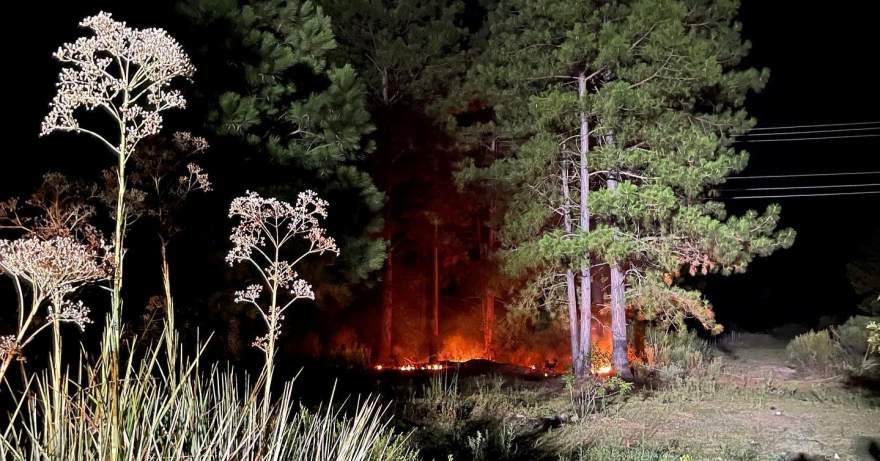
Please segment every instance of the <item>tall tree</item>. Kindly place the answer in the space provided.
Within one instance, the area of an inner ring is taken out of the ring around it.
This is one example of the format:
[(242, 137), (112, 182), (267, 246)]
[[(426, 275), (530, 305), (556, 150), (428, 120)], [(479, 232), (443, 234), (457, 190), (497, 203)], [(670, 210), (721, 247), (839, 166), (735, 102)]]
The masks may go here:
[[(403, 0), (321, 0), (321, 4), (333, 19), (335, 33), (340, 45), (336, 51), (342, 60), (352, 63), (363, 77), (369, 90), (371, 109), (378, 126), (378, 133), (374, 136), (378, 146), (375, 158), (377, 176), (388, 197), (385, 213), (385, 238), (388, 246), (383, 281), (380, 359), (386, 361), (392, 358), (394, 310), (394, 267), (395, 249), (400, 239), (396, 233), (395, 221), (409, 204), (405, 199), (395, 200), (395, 190), (400, 182), (412, 179), (413, 173), (401, 170), (400, 164), (406, 155), (415, 154), (414, 146), (425, 141), (404, 141), (410, 137), (424, 137), (424, 131), (432, 129), (425, 108), (446, 91), (463, 67), (459, 51), (466, 32), (458, 24), (457, 16), (463, 10), (464, 2), (457, 0), (438, 0), (418, 2)], [(426, 123), (415, 132), (410, 131), (413, 118)]]
[[(483, 53), (472, 69), (469, 80), (461, 92), (464, 98), (459, 111), (493, 112), (491, 116), (478, 117), (477, 122), (463, 127), (459, 116), (457, 132), (470, 143), (498, 144), (497, 155), (486, 157), (464, 167), (458, 177), (463, 183), (478, 183), (500, 197), (503, 216), (499, 236), (507, 272), (512, 275), (530, 274), (540, 280), (553, 280), (546, 275), (551, 272), (564, 281), (561, 286), (551, 282), (545, 295), (567, 303), (573, 368), (578, 375), (584, 374), (590, 351), (590, 267), (585, 261), (542, 260), (542, 264), (525, 263), (520, 250), (536, 243), (548, 231), (562, 228), (567, 233), (590, 229), (586, 194), (589, 177), (586, 160), (589, 150), (589, 120), (577, 108), (578, 97), (586, 98), (586, 93), (578, 93), (578, 78), (586, 82), (587, 67), (585, 62), (562, 62), (554, 56), (555, 50), (565, 38), (565, 31), (585, 26), (574, 2), (554, 3), (525, 2), (499, 2), (489, 14), (489, 36)], [(554, 105), (551, 112), (538, 107), (551, 100)], [(579, 298), (576, 273), (581, 277)]]
[(402, 0), (321, 0), (322, 4), (334, 20), (336, 36), (341, 45), (339, 49), (346, 61), (352, 63), (363, 75), (375, 103), (380, 106), (389, 107), (400, 104), (409, 105), (424, 103), (433, 99), (444, 92), (461, 72), (463, 62), (459, 53), (466, 31), (458, 25), (457, 15), (463, 11), (464, 2), (457, 0), (437, 0), (417, 2)]
[(216, 89), (216, 99), (206, 101), (210, 128), (221, 138), (250, 154), (252, 158), (269, 162), (250, 181), (282, 198), (294, 197), (297, 190), (312, 188), (341, 211), (327, 223), (329, 231), (338, 237), (343, 252), (335, 272), (323, 275), (323, 286), (332, 283), (344, 293), (354, 283), (362, 282), (382, 266), (386, 245), (380, 234), (383, 222), (381, 212), (385, 197), (364, 169), (363, 158), (374, 150), (374, 145), (366, 136), (374, 130), (367, 107), (367, 91), (353, 67), (334, 58), (331, 53), (337, 48), (330, 17), (312, 1), (254, 0), (240, 3), (232, 0), (192, 0), (181, 5), (182, 12), (202, 30), (222, 30), (226, 39), (222, 44), (213, 43), (210, 51), (203, 47), (202, 57), (215, 72), (226, 72), (225, 87)]
[[(471, 171), (473, 178), (493, 179), (507, 191), (507, 213), (503, 228), (510, 267), (516, 273), (543, 273), (549, 269), (581, 269), (602, 261), (612, 266), (612, 316), (616, 372), (627, 374), (625, 306), (630, 303), (642, 317), (681, 325), (686, 317), (695, 317), (717, 331), (709, 306), (698, 292), (684, 290), (675, 284), (683, 267), (692, 272), (741, 272), (754, 257), (791, 244), (793, 231), (775, 231), (780, 208), (771, 205), (763, 215), (751, 211), (741, 216), (727, 216), (723, 204), (711, 200), (711, 189), (745, 166), (748, 156), (731, 148), (732, 135), (747, 130), (753, 123), (743, 109), (746, 93), (762, 88), (767, 73), (738, 67), (749, 46), (741, 40), (735, 20), (737, 1), (637, 0), (610, 3), (565, 1), (549, 3), (526, 0), (501, 0), (490, 15), (490, 35), (484, 61), (476, 68), (478, 91), (494, 108), (494, 129), (507, 140), (508, 154), (485, 168)], [(571, 154), (585, 150), (573, 142), (585, 118), (588, 125), (586, 145), (592, 140), (597, 147), (589, 150), (591, 171), (584, 173), (584, 180), (596, 175), (606, 187), (588, 183), (570, 192), (584, 198), (590, 192), (589, 207), (578, 204), (588, 223), (575, 232), (559, 226), (560, 212), (571, 205), (557, 179), (558, 163), (579, 162), (585, 169), (586, 157)], [(581, 77), (586, 91), (577, 93)]]
[(869, 242), (863, 245), (860, 252), (861, 256), (847, 265), (847, 275), (855, 293), (860, 298), (858, 307), (869, 315), (875, 316), (880, 314), (880, 229), (876, 229), (872, 234)]
[[(587, 106), (595, 121), (597, 138), (604, 143), (592, 154), (596, 172), (606, 178), (607, 187), (593, 193), (592, 210), (600, 226), (588, 236), (547, 236), (547, 246), (570, 246), (565, 254), (592, 254), (612, 264), (612, 294), (617, 290), (618, 301), (612, 303), (615, 369), (622, 374), (626, 365), (625, 332), (621, 331), (625, 297), (645, 317), (680, 325), (690, 315), (717, 332), (711, 310), (699, 293), (675, 286), (683, 268), (693, 275), (718, 271), (725, 274), (744, 271), (752, 259), (790, 245), (795, 235), (792, 230), (776, 230), (780, 207), (772, 205), (762, 214), (750, 211), (741, 216), (728, 216), (722, 203), (711, 201), (712, 189), (746, 165), (748, 155), (732, 148), (732, 136), (749, 128), (754, 123), (743, 109), (746, 93), (762, 88), (767, 73), (739, 66), (749, 47), (739, 36), (739, 26), (734, 22), (738, 1), (702, 2), (663, 0), (638, 0), (602, 9), (603, 17), (593, 38), (581, 37), (598, 43), (598, 53), (592, 56), (597, 72)], [(574, 40), (561, 53), (572, 57), (583, 56), (580, 40)], [(615, 274), (614, 265), (627, 272)]]

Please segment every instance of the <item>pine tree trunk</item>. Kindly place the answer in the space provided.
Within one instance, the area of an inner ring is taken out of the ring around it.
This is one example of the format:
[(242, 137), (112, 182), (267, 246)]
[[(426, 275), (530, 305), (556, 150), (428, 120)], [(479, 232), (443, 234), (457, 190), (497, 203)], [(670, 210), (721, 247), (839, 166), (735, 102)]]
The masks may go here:
[[(577, 299), (574, 272), (569, 268), (567, 268), (565, 274), (569, 320), (570, 336), (571, 356), (573, 372), (578, 377), (583, 376), (582, 362), (579, 358), (579, 337)], [(563, 159), (562, 166), (562, 183), (564, 226), (567, 233), (572, 233), (572, 221), (570, 209), (570, 192), (568, 179), (569, 171), (569, 162)]]
[[(628, 359), (628, 348), (626, 318), (625, 287), (625, 278), (619, 264), (610, 264), (611, 294), (611, 319), (612, 341), (612, 365), (617, 375), (626, 379), (631, 379), (632, 375)], [(617, 181), (613, 179), (608, 179), (608, 188), (614, 190), (617, 186)]]
[(495, 297), (493, 293), (489, 292), (485, 297), (485, 309), (483, 334), (484, 338), (484, 354), (487, 359), (492, 360), (494, 359), (494, 334), (495, 312)]
[(382, 340), (380, 358), (383, 361), (387, 361), (391, 358), (392, 352), (393, 328), (393, 250), (389, 247), (383, 280), (383, 300), (382, 323)]
[[(589, 262), (581, 269), (580, 280), (580, 324), (579, 353), (578, 358), (585, 374), (591, 373), (591, 348), (592, 344), (591, 335), (591, 272)], [(579, 144), (580, 162), (580, 226), (581, 232), (589, 232), (590, 228), (589, 219), (589, 171), (588, 166), (589, 138), (589, 125), (587, 115), (582, 107), (580, 114), (580, 140)], [(585, 75), (582, 71), (578, 77), (578, 93), (580, 102), (584, 104), (586, 96), (586, 80)]]
[[(494, 335), (495, 313), (495, 294), (488, 281), (487, 284), (485, 299), (484, 329), (483, 333), (484, 339), (484, 352), (487, 359), (494, 360)], [(495, 243), (495, 237), (494, 230), (490, 228), (488, 232), (488, 242), (486, 248), (486, 256), (493, 250)]]
[(433, 249), (433, 276), (432, 299), (432, 359), (436, 358), (439, 348), (439, 240), (439, 222), (435, 221), (434, 226)]
[(393, 344), (393, 244), (394, 231), (392, 219), (392, 200), (393, 160), (388, 169), (388, 174), (386, 188), (388, 200), (385, 206), (385, 237), (388, 247), (383, 282), (382, 330), (381, 332), (380, 357), (380, 361), (387, 362), (392, 358)]

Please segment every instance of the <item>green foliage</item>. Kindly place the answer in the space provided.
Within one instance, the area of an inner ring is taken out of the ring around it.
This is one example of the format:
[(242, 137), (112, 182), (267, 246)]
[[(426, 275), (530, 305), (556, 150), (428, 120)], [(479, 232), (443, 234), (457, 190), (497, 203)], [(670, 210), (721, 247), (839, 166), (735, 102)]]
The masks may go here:
[(786, 347), (786, 351), (790, 361), (803, 368), (815, 371), (828, 373), (837, 369), (841, 366), (842, 356), (840, 349), (827, 330), (812, 331), (799, 335), (792, 339)]
[(483, 434), (479, 429), (474, 436), (467, 436), (467, 444), (472, 454), (473, 461), (481, 461), (485, 459), (486, 453), (487, 438)]
[(607, 379), (592, 379), (578, 380), (572, 375), (565, 375), (563, 378), (569, 395), (572, 409), (579, 418), (583, 418), (591, 414), (602, 411), (611, 404), (619, 402), (633, 390), (633, 384), (614, 376)]
[(847, 275), (856, 294), (860, 299), (859, 307), (866, 313), (873, 316), (880, 315), (880, 231), (874, 231), (870, 242), (862, 247), (859, 258), (847, 265)]
[[(383, 265), (386, 244), (377, 235), (383, 224), (380, 214), (386, 198), (364, 170), (363, 159), (375, 149), (368, 136), (374, 129), (367, 106), (367, 89), (352, 66), (338, 60), (331, 54), (337, 48), (330, 17), (313, 1), (252, 0), (240, 6), (235, 2), (219, 0), (189, 0), (180, 9), (193, 23), (206, 30), (222, 27), (227, 40), (214, 46), (204, 57), (226, 73), (215, 100), (208, 100), (208, 125), (218, 138), (225, 137), (233, 145), (279, 171), (266, 174), (264, 191), (287, 200), (298, 190), (311, 188), (330, 201), (334, 207), (345, 206), (349, 209), (327, 224), (345, 250), (334, 273), (323, 274), (326, 283), (336, 277), (339, 285), (362, 282)], [(345, 300), (348, 294), (341, 292), (332, 294), (339, 301)]]
[[(661, 323), (683, 325), (684, 318), (696, 318), (708, 328), (719, 333), (709, 306), (698, 293), (675, 285), (682, 273), (742, 273), (753, 259), (792, 245), (793, 230), (776, 230), (780, 208), (773, 204), (763, 213), (750, 211), (738, 216), (728, 216), (721, 202), (713, 201), (715, 187), (746, 166), (747, 154), (732, 147), (732, 137), (754, 125), (743, 108), (746, 95), (763, 87), (768, 73), (739, 65), (748, 50), (735, 21), (739, 2), (730, 0), (696, 4), (679, 0), (637, 0), (614, 2), (500, 0), (490, 8), (488, 38), (483, 52), (460, 93), (465, 100), (459, 111), (492, 108), (492, 119), (456, 127), (458, 134), (475, 145), (490, 142), (500, 147), (496, 153), (465, 162), (457, 180), (480, 187), (501, 198), (503, 217), (499, 234), (506, 273), (519, 278), (604, 262), (623, 264), (629, 271), (628, 303)], [(578, 214), (577, 199), (563, 201), (561, 172), (568, 168), (570, 196), (584, 194), (574, 174), (580, 161), (577, 135), (583, 113), (589, 125), (590, 217), (595, 223), (590, 232), (562, 230), (562, 216), (567, 206)], [(580, 99), (574, 82), (581, 74), (586, 81), (586, 94)], [(615, 189), (605, 187), (611, 178), (619, 182)], [(564, 297), (545, 300), (560, 305)]]
[(687, 329), (681, 330), (667, 331), (657, 328), (648, 328), (645, 338), (645, 346), (646, 362), (650, 367), (668, 370), (674, 368), (686, 372), (701, 368), (705, 364), (709, 363), (712, 355), (711, 348), (707, 342), (697, 336), (696, 332)]
[(869, 350), (875, 354), (880, 354), (880, 323), (873, 321), (868, 323), (866, 327), (867, 333), (867, 341), (869, 346)]
[(868, 351), (868, 325), (873, 319), (866, 316), (853, 316), (841, 325), (831, 328), (832, 335), (835, 340), (840, 346), (847, 358), (847, 361), (850, 362), (861, 359)]
[(437, 421), (440, 425), (448, 429), (453, 427), (463, 415), (461, 414), (464, 410), (463, 398), (459, 391), (458, 382), (458, 374), (454, 373), (450, 375), (447, 371), (442, 371), (444, 372), (432, 374), (428, 382), (422, 389), (422, 396), (419, 398), (413, 397), (414, 402), (422, 402), (434, 410)]
[(362, 74), (372, 97), (377, 105), (386, 107), (401, 103), (409, 105), (426, 103), (445, 93), (456, 76), (462, 73), (461, 45), (465, 39), (465, 30), (458, 26), (458, 15), (463, 11), (464, 3), (456, 0), (444, 1), (417, 2), (402, 0), (322, 0), (321, 3), (334, 20), (336, 38), (340, 45), (338, 50), (344, 61), (352, 63)]

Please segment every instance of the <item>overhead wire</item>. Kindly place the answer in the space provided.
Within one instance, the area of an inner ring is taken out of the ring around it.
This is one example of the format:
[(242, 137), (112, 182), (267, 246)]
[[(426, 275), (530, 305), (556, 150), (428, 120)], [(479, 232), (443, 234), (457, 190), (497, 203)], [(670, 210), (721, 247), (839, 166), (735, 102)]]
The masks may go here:
[(775, 142), (813, 141), (820, 140), (840, 139), (863, 138), (867, 138), (880, 137), (880, 133), (876, 134), (847, 135), (833, 136), (811, 137), (789, 138), (765, 139), (738, 139), (732, 142), (740, 144), (743, 143)]
[(750, 196), (741, 196), (725, 197), (721, 199), (724, 200), (753, 199), (766, 199), (785, 198), (808, 197), (819, 197), (842, 196), (865, 195), (871, 195), (880, 194), (880, 191), (860, 191), (858, 192), (849, 192), (827, 193), (797, 194), (762, 195)]
[(812, 128), (838, 127), (843, 126), (853, 126), (876, 125), (874, 124), (880, 125), (880, 120), (876, 121), (858, 122), (837, 123), (815, 124), (793, 125), (783, 126), (755, 127), (748, 131), (784, 130), (789, 129)]
[(736, 179), (759, 179), (782, 178), (822, 177), (840, 176), (863, 175), (876, 175), (880, 174), (880, 170), (876, 171), (868, 171), (846, 172), (816, 173), (788, 174), (766, 175), (755, 175), (733, 176), (728, 177), (727, 180)]
[(848, 184), (826, 185), (796, 186), (761, 187), (747, 188), (718, 189), (722, 192), (730, 192), (759, 191), (782, 190), (792, 190), (815, 189), (849, 188), (870, 187), (880, 186), (880, 183), (865, 183), (863, 184)]

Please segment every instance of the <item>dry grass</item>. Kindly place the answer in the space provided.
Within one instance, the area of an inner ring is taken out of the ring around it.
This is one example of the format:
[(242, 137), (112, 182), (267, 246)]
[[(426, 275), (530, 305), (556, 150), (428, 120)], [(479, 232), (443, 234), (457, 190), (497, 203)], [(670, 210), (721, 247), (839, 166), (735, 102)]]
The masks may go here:
[[(489, 377), (459, 380), (455, 398), (462, 406), (454, 426), (459, 435), (441, 438), (428, 419), (420, 419), (421, 442), (439, 444), (426, 450), (440, 460), (450, 451), (458, 459), (480, 458), (469, 446), (481, 447), (483, 459), (659, 460), (778, 460), (796, 453), (824, 456), (829, 459), (861, 459), (856, 445), (861, 437), (880, 438), (880, 405), (876, 400), (844, 385), (842, 377), (815, 377), (787, 367), (785, 343), (763, 335), (741, 335), (723, 345), (726, 353), (717, 352), (715, 359), (706, 359), (698, 368), (662, 376), (663, 383), (642, 387), (622, 402), (611, 405), (600, 412), (580, 417), (573, 408), (563, 380), (556, 378), (535, 382)], [(502, 449), (506, 446), (513, 455), (506, 456)]]

